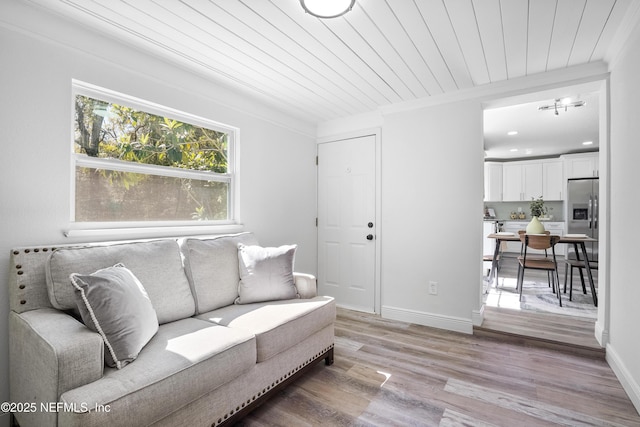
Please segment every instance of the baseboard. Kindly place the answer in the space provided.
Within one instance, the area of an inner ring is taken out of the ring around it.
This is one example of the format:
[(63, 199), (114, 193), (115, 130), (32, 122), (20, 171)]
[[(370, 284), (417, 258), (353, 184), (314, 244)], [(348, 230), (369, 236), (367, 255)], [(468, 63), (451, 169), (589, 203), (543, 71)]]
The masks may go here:
[(614, 372), (639, 414), (640, 412), (640, 384), (634, 379), (613, 347), (609, 343), (606, 348), (606, 360)]
[(484, 318), (484, 314), (485, 304), (482, 304), (481, 308), (478, 310), (473, 310), (472, 313), (472, 325), (475, 326), (481, 326), (483, 322)]
[(384, 318), (411, 323), (469, 334), (473, 334), (473, 325), (471, 319), (440, 315), (418, 311), (386, 306), (383, 305), (381, 315)]
[(376, 312), (369, 308), (366, 308), (358, 306), (348, 305), (336, 303), (336, 307), (354, 311), (362, 312), (372, 314), (376, 314), (374, 313)]
[(596, 339), (601, 346), (606, 348), (609, 342), (608, 334), (608, 330), (606, 330), (603, 326), (602, 322), (598, 321), (596, 321), (595, 326), (595, 330), (594, 334)]

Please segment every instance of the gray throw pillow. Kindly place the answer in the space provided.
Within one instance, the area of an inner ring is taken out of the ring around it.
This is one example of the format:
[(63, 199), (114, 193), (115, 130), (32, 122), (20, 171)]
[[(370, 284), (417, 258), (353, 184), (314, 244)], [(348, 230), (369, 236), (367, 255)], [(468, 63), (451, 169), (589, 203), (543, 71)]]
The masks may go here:
[(238, 290), (239, 297), (235, 300), (235, 304), (245, 304), (266, 301), (290, 299), (299, 297), (294, 283), (293, 272), (295, 253), (297, 245), (288, 245), (275, 248), (271, 247), (267, 248), (256, 246), (245, 245), (240, 243), (238, 247), (239, 270), (240, 278)]
[(129, 363), (135, 360), (142, 349), (158, 331), (158, 321), (156, 313), (143, 286), (133, 273), (121, 264), (99, 270), (89, 275), (71, 274), (70, 278), (75, 290), (75, 294), (78, 308), (83, 321), (88, 328), (100, 334), (104, 340), (105, 348), (105, 362), (108, 366), (120, 369)]

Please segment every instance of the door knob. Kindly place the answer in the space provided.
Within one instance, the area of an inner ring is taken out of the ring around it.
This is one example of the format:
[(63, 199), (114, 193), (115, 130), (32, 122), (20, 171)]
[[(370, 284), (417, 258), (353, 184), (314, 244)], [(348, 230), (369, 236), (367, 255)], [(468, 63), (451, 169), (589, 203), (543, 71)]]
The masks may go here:
[(366, 239), (371, 241), (372, 239), (373, 241), (374, 236), (371, 234), (370, 234), (366, 236)]
[(373, 228), (374, 224), (371, 222), (370, 222), (367, 224), (368, 228)]

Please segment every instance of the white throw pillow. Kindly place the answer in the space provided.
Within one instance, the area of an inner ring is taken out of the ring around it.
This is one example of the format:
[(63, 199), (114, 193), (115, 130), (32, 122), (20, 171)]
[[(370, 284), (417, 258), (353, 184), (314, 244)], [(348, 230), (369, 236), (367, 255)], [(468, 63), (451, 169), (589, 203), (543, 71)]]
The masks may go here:
[(89, 275), (71, 274), (70, 278), (75, 290), (75, 294), (78, 308), (83, 321), (88, 328), (101, 334), (105, 344), (105, 362), (108, 366), (120, 369), (129, 363), (135, 360), (142, 349), (158, 331), (158, 321), (156, 313), (143, 286), (133, 273), (121, 264), (99, 270)]
[(292, 299), (298, 297), (293, 277), (293, 267), (297, 245), (288, 245), (275, 248), (245, 245), (240, 243), (238, 247), (239, 270), (240, 278), (238, 290), (239, 297), (235, 300), (235, 304), (245, 304), (266, 301)]

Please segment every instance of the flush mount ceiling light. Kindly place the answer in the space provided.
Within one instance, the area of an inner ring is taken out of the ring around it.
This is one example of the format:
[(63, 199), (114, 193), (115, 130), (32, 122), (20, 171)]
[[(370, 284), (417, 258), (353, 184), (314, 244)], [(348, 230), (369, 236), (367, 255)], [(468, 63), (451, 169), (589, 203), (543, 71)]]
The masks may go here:
[(564, 99), (555, 99), (554, 104), (552, 105), (546, 105), (538, 107), (538, 111), (547, 110), (554, 110), (554, 113), (557, 117), (559, 114), (559, 108), (564, 109), (565, 113), (569, 107), (580, 107), (585, 105), (587, 103), (584, 101), (578, 101), (572, 102), (568, 97)]
[(333, 18), (341, 16), (350, 11), (353, 7), (355, 3), (355, 0), (300, 0), (301, 5), (306, 12), (318, 18)]

